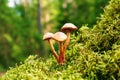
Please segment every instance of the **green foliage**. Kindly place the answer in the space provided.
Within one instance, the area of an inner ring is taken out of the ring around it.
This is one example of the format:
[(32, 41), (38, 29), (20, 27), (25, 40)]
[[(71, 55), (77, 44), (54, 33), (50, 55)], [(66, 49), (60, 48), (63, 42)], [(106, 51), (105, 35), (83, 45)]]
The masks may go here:
[[(80, 30), (80, 34), (81, 33), (79, 36), (77, 40), (79, 41), (77, 42), (80, 42), (84, 43), (87, 48), (91, 49), (96, 52), (103, 53), (104, 53), (104, 51), (112, 50), (112, 47), (115, 45), (120, 45), (119, 42), (120, 36), (119, 38), (120, 32), (120, 22), (119, 24), (120, 18), (120, 7), (119, 9), (120, 5), (119, 0), (117, 1), (112, 0), (114, 1), (110, 2), (110, 5), (106, 6), (104, 9), (104, 14), (102, 14), (99, 20), (98, 20), (96, 25), (90, 30), (89, 28), (88, 30), (87, 25), (83, 26)], [(86, 27), (87, 29), (83, 29)]]
[(69, 22), (76, 24), (77, 27), (80, 28), (82, 24), (89, 24), (89, 27), (93, 27), (93, 26), (96, 22), (97, 18), (95, 18), (100, 16), (100, 13), (103, 13), (103, 10), (102, 10), (106, 4), (107, 4), (109, 0), (83, 0), (85, 1), (81, 0), (59, 0), (58, 7), (59, 12), (57, 16), (56, 17), (58, 24), (59, 27), (60, 25), (59, 29), (62, 25), (63, 24)]
[(37, 8), (36, 4), (33, 3), (34, 7), (30, 6), (27, 6), (25, 9), (23, 4), (19, 4), (12, 8), (8, 7), (7, 4), (8, 0), (3, 0), (1, 1), (0, 2), (0, 6), (1, 4), (0, 11), (0, 43), (0, 71), (7, 69), (10, 66), (12, 66), (16, 63), (20, 61), (24, 61), (28, 56), (34, 52), (34, 53), (39, 55), (42, 56), (41, 51), (41, 50), (43, 47), (43, 45), (41, 49), (42, 38), (42, 34), (40, 34), (38, 29), (37, 24), (38, 23), (36, 19), (37, 19)]

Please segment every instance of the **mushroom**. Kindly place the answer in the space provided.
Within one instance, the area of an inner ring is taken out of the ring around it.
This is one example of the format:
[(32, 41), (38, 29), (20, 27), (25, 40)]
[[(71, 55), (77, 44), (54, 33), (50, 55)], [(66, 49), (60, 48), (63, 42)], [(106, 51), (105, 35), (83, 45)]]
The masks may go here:
[(67, 38), (66, 34), (62, 32), (56, 32), (53, 37), (53, 39), (59, 42), (60, 47), (60, 51), (59, 64), (62, 65), (63, 63), (62, 56), (64, 56), (63, 51), (63, 40), (64, 42)]
[[(78, 29), (74, 24), (70, 23), (66, 23), (66, 25), (65, 23), (61, 29), (61, 31), (66, 32), (67, 36), (67, 38), (63, 47), (63, 52), (64, 50), (63, 54), (65, 54), (66, 49), (68, 46), (70, 39), (70, 32), (74, 31)], [(63, 61), (65, 61), (65, 56), (63, 56)]]
[(44, 34), (43, 39), (44, 40), (48, 40), (48, 42), (49, 44), (53, 54), (57, 61), (59, 62), (59, 57), (56, 52), (50, 40), (54, 35), (53, 33), (48, 32)]

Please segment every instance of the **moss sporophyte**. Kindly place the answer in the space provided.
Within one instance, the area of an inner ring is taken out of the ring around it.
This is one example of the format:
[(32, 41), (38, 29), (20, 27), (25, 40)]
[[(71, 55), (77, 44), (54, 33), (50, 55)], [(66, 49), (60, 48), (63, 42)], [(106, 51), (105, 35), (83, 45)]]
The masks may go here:
[[(44, 34), (43, 39), (44, 40), (48, 40), (48, 42), (52, 51), (53, 54), (55, 58), (60, 65), (63, 65), (65, 62), (65, 52), (69, 44), (70, 38), (70, 32), (77, 30), (77, 28), (74, 24), (70, 23), (66, 23), (66, 25), (65, 23), (61, 29), (62, 32), (61, 33), (60, 31), (55, 33), (55, 34), (48, 32)], [(52, 43), (51, 43), (50, 39), (52, 39), (58, 42), (59, 42), (60, 50), (59, 48), (60, 54), (61, 55), (58, 55), (54, 48)], [(64, 33), (63, 32), (66, 32), (66, 34)]]

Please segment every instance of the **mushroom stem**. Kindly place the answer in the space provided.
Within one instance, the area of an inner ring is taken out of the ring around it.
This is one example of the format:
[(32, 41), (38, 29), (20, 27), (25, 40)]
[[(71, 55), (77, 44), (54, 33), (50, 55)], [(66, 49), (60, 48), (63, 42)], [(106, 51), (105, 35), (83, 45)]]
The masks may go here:
[(67, 32), (67, 38), (63, 47), (63, 57), (62, 55), (63, 59), (63, 63), (65, 60), (65, 52), (69, 44), (70, 38), (70, 32)]
[(50, 40), (48, 40), (48, 42), (50, 45), (50, 47), (55, 58), (56, 58), (57, 62), (59, 62), (59, 57), (56, 52)]
[(63, 50), (63, 42), (59, 42), (60, 47), (60, 51), (59, 62), (61, 66), (63, 63), (63, 55), (64, 57)]
[(62, 51), (65, 51), (69, 44), (70, 38), (70, 32), (67, 32), (67, 38), (64, 45), (64, 50)]

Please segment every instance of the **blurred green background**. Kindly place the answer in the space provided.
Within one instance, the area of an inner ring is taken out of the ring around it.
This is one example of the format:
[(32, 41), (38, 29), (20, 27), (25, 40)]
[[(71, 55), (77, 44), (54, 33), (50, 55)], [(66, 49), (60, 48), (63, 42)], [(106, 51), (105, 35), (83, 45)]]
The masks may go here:
[(63, 25), (64, 24), (68, 22), (75, 24), (79, 29), (82, 25), (87, 24), (91, 27), (96, 23), (96, 19), (99, 18), (100, 14), (104, 12), (103, 11), (104, 6), (108, 4), (109, 0), (0, 0), (0, 71), (5, 71), (10, 67), (15, 65), (15, 63), (18, 63), (26, 59), (29, 55), (34, 54), (32, 55), (36, 54), (40, 56), (41, 57), (47, 58), (48, 54), (49, 56), (51, 52), (50, 51), (49, 46), (46, 42), (42, 40), (43, 34), (46, 32), (53, 32), (53, 33), (60, 30), (60, 29)]

